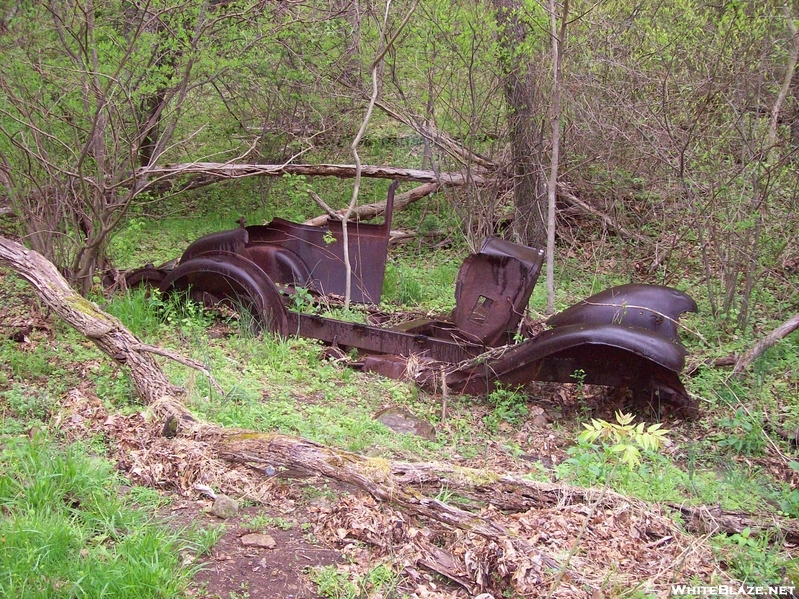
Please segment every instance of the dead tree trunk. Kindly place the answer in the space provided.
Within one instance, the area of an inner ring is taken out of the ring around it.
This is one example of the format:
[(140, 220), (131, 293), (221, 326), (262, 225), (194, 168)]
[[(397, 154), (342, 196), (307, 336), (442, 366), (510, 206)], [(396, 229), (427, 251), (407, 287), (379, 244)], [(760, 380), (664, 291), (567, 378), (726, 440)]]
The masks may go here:
[[(285, 175), (330, 176), (341, 178), (354, 178), (356, 174), (356, 165), (338, 164), (244, 164), (199, 162), (160, 166), (154, 166), (138, 169), (135, 175), (127, 181), (126, 185), (133, 186), (137, 180), (153, 179), (150, 189), (156, 192), (174, 192), (198, 188), (226, 180), (257, 176), (266, 176), (277, 177)], [(448, 186), (483, 185), (487, 182), (487, 178), (477, 174), (449, 173), (439, 173), (424, 170), (385, 166), (363, 165), (361, 169), (361, 176), (366, 177), (425, 183), (437, 183)]]

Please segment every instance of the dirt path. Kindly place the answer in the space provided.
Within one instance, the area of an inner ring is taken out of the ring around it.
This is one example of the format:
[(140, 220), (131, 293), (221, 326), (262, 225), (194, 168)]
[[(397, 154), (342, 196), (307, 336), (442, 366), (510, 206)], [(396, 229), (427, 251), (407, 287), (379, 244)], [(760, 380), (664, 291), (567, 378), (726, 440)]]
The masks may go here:
[[(206, 512), (211, 502), (179, 499), (165, 510), (167, 519), (177, 526), (191, 526), (201, 529), (224, 528), (224, 533), (207, 554), (200, 558), (203, 568), (196, 577), (189, 593), (193, 596), (226, 599), (237, 597), (300, 599), (315, 599), (320, 597), (308, 574), (312, 568), (334, 564), (341, 558), (340, 552), (329, 547), (315, 537), (305, 508), (297, 509), (290, 515), (283, 514), (280, 509), (265, 507), (243, 507), (235, 517), (222, 520)], [(256, 545), (245, 545), (249, 541), (255, 541)]]

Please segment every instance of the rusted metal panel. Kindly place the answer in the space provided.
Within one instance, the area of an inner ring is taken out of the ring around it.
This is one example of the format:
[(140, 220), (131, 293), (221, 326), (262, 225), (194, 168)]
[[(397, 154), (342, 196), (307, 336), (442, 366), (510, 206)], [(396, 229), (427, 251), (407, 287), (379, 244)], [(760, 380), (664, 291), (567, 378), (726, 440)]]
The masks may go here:
[(246, 258), (230, 254), (200, 256), (181, 263), (161, 284), (160, 288), (162, 292), (187, 289), (207, 294), (219, 300), (225, 299), (235, 304), (240, 304), (251, 312), (257, 324), (276, 334), (287, 335), (289, 331), (286, 310), (279, 292), (274, 284), (256, 264)]
[(168, 271), (160, 268), (156, 268), (150, 263), (141, 268), (130, 272), (125, 275), (125, 283), (128, 288), (134, 288), (142, 285), (153, 288), (158, 288), (163, 281), (168, 276)]
[(288, 311), (288, 328), (291, 334), (320, 340), (346, 348), (357, 348), (368, 352), (404, 356), (419, 355), (435, 360), (452, 364), (460, 362), (476, 356), (483, 352), (485, 348), (481, 345), (461, 343), (444, 339), (437, 339), (429, 336), (405, 333), (364, 324), (348, 322), (290, 311)]
[[(246, 227), (249, 237), (247, 247), (256, 263), (261, 259), (263, 246), (276, 246), (289, 251), (304, 264), (309, 275), (309, 285), (321, 294), (345, 295), (346, 279), (343, 244), (343, 223), (330, 218), (326, 227), (313, 227), (276, 218), (267, 225)], [(380, 225), (351, 222), (348, 227), (349, 253), (352, 270), (352, 281), (351, 298), (353, 302), (379, 304), (382, 291), (394, 198), (397, 182), (389, 187), (385, 221)], [(291, 284), (292, 280), (279, 280), (280, 283)]]
[(601, 323), (640, 327), (654, 331), (675, 341), (679, 341), (677, 322), (682, 313), (698, 311), (696, 303), (690, 296), (676, 289), (661, 286), (640, 284), (627, 284), (602, 291), (551, 317), (547, 322), (548, 326), (557, 327), (580, 323)]
[(274, 283), (297, 287), (307, 287), (312, 286), (310, 271), (303, 260), (295, 253), (285, 248), (275, 245), (261, 244), (257, 245), (250, 245), (247, 249), (247, 256), (261, 268)]
[(518, 324), (526, 308), (540, 271), (544, 255), (543, 250), (523, 246), (495, 238), (488, 238), (479, 253), (468, 256), (459, 270), (455, 291), (456, 307), (453, 313), (453, 321), (459, 330), (477, 342), (492, 346), (504, 341), (505, 333), (514, 329)]

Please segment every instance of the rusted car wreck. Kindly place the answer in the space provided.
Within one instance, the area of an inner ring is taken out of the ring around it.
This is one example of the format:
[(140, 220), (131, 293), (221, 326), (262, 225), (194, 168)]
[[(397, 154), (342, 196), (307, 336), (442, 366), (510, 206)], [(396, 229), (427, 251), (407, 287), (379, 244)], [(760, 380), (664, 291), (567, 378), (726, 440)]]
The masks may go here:
[[(317, 339), (345, 350), (359, 349), (358, 367), (394, 378), (407, 378), (429, 388), (469, 394), (484, 394), (497, 386), (522, 385), (535, 381), (573, 383), (577, 375), (583, 383), (631, 389), (637, 404), (683, 416), (695, 416), (696, 408), (679, 378), (687, 352), (679, 340), (677, 323), (681, 313), (698, 311), (693, 299), (679, 290), (654, 285), (630, 284), (604, 290), (549, 318), (547, 331), (520, 339), (521, 322), (543, 262), (544, 251), (492, 237), (485, 241), (480, 252), (466, 257), (458, 273), (455, 292), (456, 306), (449, 318), (417, 320), (392, 328), (346, 322), (290, 310), (290, 296), (299, 287), (321, 294), (344, 295), (343, 223), (331, 218), (325, 227), (311, 227), (277, 218), (265, 225), (246, 226), (201, 237), (187, 248), (173, 269), (157, 269), (150, 265), (127, 275), (129, 286), (148, 282), (166, 293), (185, 289), (206, 302), (231, 301), (247, 309), (263, 329), (282, 335), (296, 335)], [(384, 224), (351, 223), (347, 232), (352, 273), (352, 301), (377, 304), (381, 299), (396, 182), (390, 186)]]

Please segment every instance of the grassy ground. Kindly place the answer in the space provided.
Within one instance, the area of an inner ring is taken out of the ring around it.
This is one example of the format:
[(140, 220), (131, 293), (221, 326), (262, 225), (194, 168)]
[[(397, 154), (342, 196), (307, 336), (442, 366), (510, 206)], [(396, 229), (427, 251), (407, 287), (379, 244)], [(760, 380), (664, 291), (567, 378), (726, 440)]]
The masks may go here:
[[(504, 390), (482, 398), (450, 396), (445, 416), (439, 398), (421, 392), (411, 385), (353, 371), (333, 361), (319, 361), (320, 345), (307, 340), (254, 337), (234, 322), (224, 322), (192, 305), (138, 292), (94, 299), (146, 341), (177, 350), (208, 365), (226, 393), (220, 397), (202, 376), (175, 363), (163, 363), (172, 380), (189, 391), (188, 406), (201, 417), (223, 425), (295, 434), (346, 450), (408, 460), (437, 460), (526, 474), (538, 479), (607, 487), (646, 501), (718, 505), (724, 509), (799, 517), (795, 447), (778, 433), (799, 428), (799, 338), (794, 334), (769, 351), (746, 376), (734, 378), (722, 368), (700, 368), (685, 381), (689, 391), (701, 401), (702, 418), (696, 423), (676, 423), (660, 451), (643, 451), (640, 463), (621, 467), (611, 447), (576, 440), (591, 415), (611, 416), (583, 386), (532, 386), (524, 391)], [(154, 519), (159, 495), (120, 478), (105, 459), (107, 449), (101, 437), (72, 442), (58, 432), (59, 402), (71, 389), (90, 389), (111, 413), (132, 414), (142, 410), (128, 380), (87, 342), (39, 307), (22, 280), (2, 272), (0, 362), (0, 511), (0, 595), (26, 597), (179, 596), (187, 591), (201, 555), (216, 538), (212, 531), (170, 528)], [(250, 203), (222, 213), (208, 210), (196, 219), (134, 216), (113, 243), (120, 268), (172, 259), (197, 235), (231, 226), (242, 212), (254, 223), (282, 209), (269, 199), (278, 193), (273, 187)], [(445, 249), (424, 249), (418, 244), (392, 250), (387, 270), (384, 309), (443, 313), (452, 308), (455, 275), (466, 249), (457, 239)], [(735, 577), (752, 584), (799, 584), (793, 551), (776, 536), (743, 534), (710, 538), (718, 565)], [(557, 265), (559, 308), (610, 285), (630, 280), (609, 248), (597, 244), (594, 253), (574, 252)], [(696, 364), (745, 349), (753, 340), (724, 330), (704, 312), (684, 320), (683, 338)], [(322, 596), (355, 597), (365, 589), (394, 589), (387, 596), (403, 596), (394, 572), (377, 568), (355, 575), (329, 566), (313, 574)], [(371, 417), (386, 406), (401, 406), (436, 426), (436, 441), (394, 433)], [(443, 224), (450, 217), (435, 206), (404, 216), (412, 223), (433, 217)], [(767, 331), (781, 319), (778, 309), (759, 315), (758, 331)], [(702, 285), (686, 279), (678, 284), (706, 307)], [(531, 299), (531, 316), (542, 316), (545, 303), (542, 284)], [(284, 195), (298, 194), (302, 182), (287, 181)], [(548, 423), (531, 426), (532, 417), (545, 411)]]

